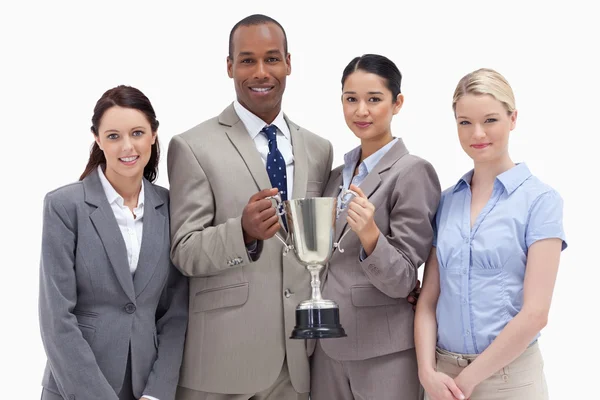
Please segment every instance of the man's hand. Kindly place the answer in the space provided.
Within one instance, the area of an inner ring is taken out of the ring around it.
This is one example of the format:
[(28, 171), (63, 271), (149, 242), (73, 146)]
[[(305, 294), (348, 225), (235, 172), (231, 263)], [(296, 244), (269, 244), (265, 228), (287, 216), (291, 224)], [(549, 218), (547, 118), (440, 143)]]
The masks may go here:
[(242, 227), (244, 235), (244, 243), (248, 244), (256, 240), (265, 240), (273, 237), (280, 228), (279, 219), (275, 208), (267, 197), (276, 195), (279, 192), (277, 188), (263, 190), (255, 194), (249, 199), (248, 203), (244, 208), (242, 216)]
[(407, 296), (407, 301), (413, 305), (413, 310), (416, 310), (416, 307), (418, 299), (421, 289), (420, 281), (418, 279), (415, 288), (410, 292), (408, 298)]

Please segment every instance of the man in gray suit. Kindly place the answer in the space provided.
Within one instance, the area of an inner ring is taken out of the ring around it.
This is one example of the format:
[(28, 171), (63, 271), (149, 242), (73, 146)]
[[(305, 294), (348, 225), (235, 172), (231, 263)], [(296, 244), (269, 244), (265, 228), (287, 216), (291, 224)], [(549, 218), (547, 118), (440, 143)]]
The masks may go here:
[(282, 112), (281, 103), (287, 77), (292, 70), (285, 32), (279, 23), (265, 15), (252, 15), (237, 23), (231, 31), (227, 70), (234, 82), (237, 99), (219, 115), (173, 138), (169, 145), (168, 164), (171, 198), (172, 259), (179, 270), (190, 278), (190, 316), (177, 399), (185, 400), (307, 399), (310, 386), (309, 362), (304, 341), (288, 339), (295, 324), (295, 308), (300, 301), (310, 297), (309, 273), (291, 255), (283, 256), (283, 246), (273, 235), (285, 232), (268, 197), (280, 193), (283, 199), (321, 196), (332, 165), (332, 146), (328, 141), (296, 125)]

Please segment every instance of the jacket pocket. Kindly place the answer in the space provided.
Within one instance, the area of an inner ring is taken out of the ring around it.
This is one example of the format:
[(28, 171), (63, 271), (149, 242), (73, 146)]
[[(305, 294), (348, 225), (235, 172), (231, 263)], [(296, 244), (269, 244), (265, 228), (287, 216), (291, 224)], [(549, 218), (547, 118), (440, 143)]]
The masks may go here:
[(307, 183), (306, 194), (305, 198), (316, 197), (320, 197), (322, 196), (322, 192), (324, 189), (324, 185), (322, 182), (316, 181), (308, 181)]
[(93, 339), (95, 335), (95, 327), (85, 324), (81, 323), (77, 323), (79, 328), (82, 333), (83, 338), (91, 345), (93, 341)]
[[(91, 338), (95, 332), (95, 327), (97, 320), (98, 314), (94, 312), (82, 310), (75, 309), (71, 312), (75, 315), (78, 325), (82, 330), (84, 338), (87, 340), (87, 337)], [(91, 330), (93, 332), (88, 332)], [(90, 340), (87, 341), (90, 342)]]
[(98, 313), (90, 311), (83, 310), (77, 309), (73, 309), (72, 313), (76, 315), (94, 318), (98, 316)]
[(498, 393), (503, 393), (522, 390), (529, 388), (534, 385), (534, 382), (524, 382), (526, 383), (521, 383), (510, 386), (498, 388)]
[(351, 298), (352, 304), (356, 307), (381, 306), (394, 305), (399, 304), (401, 300), (406, 303), (406, 299), (397, 299), (389, 297), (372, 285), (357, 285), (351, 287)]
[(249, 293), (249, 284), (245, 282), (222, 287), (206, 289), (196, 293), (194, 300), (193, 313), (202, 312), (229, 307), (239, 306), (245, 304), (248, 299)]

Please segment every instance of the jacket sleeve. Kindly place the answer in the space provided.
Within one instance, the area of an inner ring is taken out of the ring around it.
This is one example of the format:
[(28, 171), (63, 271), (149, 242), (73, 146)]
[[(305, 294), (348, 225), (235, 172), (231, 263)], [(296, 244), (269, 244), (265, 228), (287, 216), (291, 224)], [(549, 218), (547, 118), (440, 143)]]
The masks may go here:
[(84, 338), (76, 317), (72, 312), (77, 302), (75, 258), (77, 236), (76, 229), (63, 204), (50, 193), (44, 199), (41, 263), (40, 264), (40, 275), (39, 316), (42, 341), (47, 355), (51, 371), (63, 398), (82, 400), (109, 399), (119, 400), (117, 395), (99, 368), (90, 346)]
[(161, 296), (156, 315), (156, 324), (158, 344), (158, 355), (150, 374), (143, 393), (161, 400), (174, 400), (182, 360), (188, 317), (188, 278), (185, 277), (171, 264), (167, 282)]
[[(215, 215), (215, 200), (210, 183), (200, 163), (189, 146), (181, 136), (175, 136), (170, 140), (167, 158), (170, 192), (171, 236), (171, 257), (175, 266), (186, 276), (199, 277), (215, 275), (231, 269), (248, 265), (251, 261), (243, 239), (241, 215), (216, 226), (212, 226)], [(255, 257), (259, 257), (262, 250), (262, 242), (259, 241)]]
[(432, 244), (434, 217), (440, 200), (441, 192), (439, 180), (433, 166), (424, 160), (420, 160), (407, 173), (399, 176), (392, 194), (392, 207), (389, 220), (390, 230), (388, 235), (380, 234), (374, 250), (369, 256), (362, 260), (360, 264), (371, 283), (386, 295), (393, 298), (406, 298), (416, 284), (418, 273), (418, 268), (426, 259)]

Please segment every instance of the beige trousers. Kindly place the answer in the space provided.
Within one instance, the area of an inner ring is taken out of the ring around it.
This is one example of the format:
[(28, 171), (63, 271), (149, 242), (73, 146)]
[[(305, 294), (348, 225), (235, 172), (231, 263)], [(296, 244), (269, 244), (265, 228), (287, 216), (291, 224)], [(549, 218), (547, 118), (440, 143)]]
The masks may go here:
[(284, 360), (282, 370), (279, 376), (272, 386), (259, 393), (247, 394), (225, 394), (201, 392), (178, 386), (176, 396), (176, 400), (309, 400), (309, 393), (297, 393), (292, 385), (289, 374), (286, 360)]
[[(548, 393), (543, 368), (543, 360), (537, 341), (515, 360), (478, 385), (472, 394), (469, 400), (548, 400)], [(437, 371), (442, 372), (454, 378), (471, 362), (475, 359), (477, 355), (463, 355), (446, 351), (438, 348), (436, 351)], [(427, 394), (424, 399), (429, 400)]]

